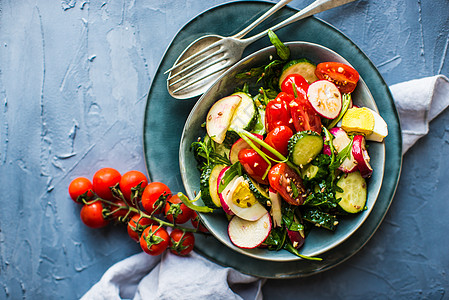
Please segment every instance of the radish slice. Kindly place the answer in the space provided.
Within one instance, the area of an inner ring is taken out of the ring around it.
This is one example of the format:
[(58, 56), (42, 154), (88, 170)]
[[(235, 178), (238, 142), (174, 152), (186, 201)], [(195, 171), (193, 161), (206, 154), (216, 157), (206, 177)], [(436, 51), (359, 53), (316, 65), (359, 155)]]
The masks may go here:
[(303, 230), (297, 231), (295, 231), (287, 229), (287, 234), (294, 248), (298, 249), (303, 246), (303, 245), (305, 241), (305, 234)]
[(256, 221), (249, 221), (242, 219), (237, 216), (234, 216), (229, 223), (228, 228), (228, 234), (232, 243), (236, 246), (240, 248), (250, 249), (255, 248), (262, 244), (266, 240), (271, 230), (272, 225), (270, 216), (269, 216), (268, 212)]
[(224, 169), (227, 169), (222, 171), (219, 176), (219, 180), (217, 182), (217, 193), (218, 193), (221, 205), (225, 213), (229, 215), (234, 215), (234, 214), (231, 210), (225, 199), (226, 195), (229, 195), (230, 191), (238, 177), (239, 176), (237, 176), (231, 180), (221, 193), (218, 192), (219, 186), (220, 186), (220, 182), (223, 178), (224, 174), (229, 167), (228, 167)]
[(233, 116), (236, 109), (239, 105), (241, 101), (241, 97), (237, 95), (232, 95), (223, 98), (214, 103), (214, 104), (210, 109), (207, 116), (206, 121), (206, 128), (207, 132), (211, 139), (220, 144), (224, 141), (226, 134), (231, 122)]
[(277, 193), (274, 189), (270, 188), (269, 191), (269, 195), (271, 203), (271, 209), (270, 213), (273, 219), (273, 226), (276, 227), (280, 227), (282, 222), (281, 203), (281, 197), (278, 192)]
[(341, 110), (342, 106), (342, 97), (340, 92), (336, 85), (329, 81), (325, 80), (321, 80), (314, 82), (309, 86), (307, 93), (308, 99), (317, 113), (321, 116), (328, 119), (332, 119), (336, 118), (339, 114)]
[[(338, 127), (333, 127), (330, 131), (334, 136), (335, 137), (333, 140), (333, 144), (338, 153), (340, 153), (346, 146), (350, 144), (351, 141), (347, 134), (343, 129)], [(349, 154), (339, 167), (338, 169), (346, 173), (348, 173), (353, 172), (357, 170), (357, 162), (353, 156), (352, 151)]]
[(249, 188), (249, 184), (245, 180), (243, 176), (239, 176), (234, 182), (234, 180), (226, 187), (230, 187), (229, 191), (223, 191), (223, 198), (225, 203), (232, 213), (238, 216), (243, 219), (250, 221), (255, 221), (262, 217), (267, 211), (264, 206), (260, 204), (253, 194)]
[[(246, 141), (241, 138), (239, 138), (231, 147), (230, 154), (229, 152), (229, 157), (231, 164), (233, 164), (239, 161), (238, 158), (238, 153), (243, 149), (251, 149), (251, 147)], [(253, 135), (262, 140), (263, 140), (263, 136), (258, 134), (253, 134)], [(259, 148), (260, 148), (260, 145), (258, 143), (254, 142), (255, 145)]]
[(352, 154), (355, 159), (357, 162), (357, 167), (361, 174), (362, 178), (367, 178), (371, 176), (373, 172), (373, 170), (369, 163), (370, 159), (369, 155), (366, 149), (366, 144), (364, 136), (360, 135), (359, 135), (354, 136), (352, 151)]

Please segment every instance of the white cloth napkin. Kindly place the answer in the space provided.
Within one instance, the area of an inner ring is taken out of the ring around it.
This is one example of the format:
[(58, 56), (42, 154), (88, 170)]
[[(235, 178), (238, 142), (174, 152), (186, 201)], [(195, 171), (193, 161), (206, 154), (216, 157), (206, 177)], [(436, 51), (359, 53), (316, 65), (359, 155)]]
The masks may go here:
[[(231, 268), (225, 268), (207, 260), (194, 252), (186, 257), (180, 257), (168, 252), (158, 257), (152, 257), (142, 252), (117, 263), (107, 270), (101, 279), (83, 296), (82, 300), (101, 299), (174, 299), (178, 300), (187, 299), (262, 299), (262, 287), (264, 280), (256, 277), (245, 275)], [(403, 137), (403, 154), (407, 151), (417, 140), (428, 133), (429, 122), (433, 119), (449, 105), (449, 79), (442, 75), (438, 75), (401, 83), (391, 86), (391, 89), (399, 115)]]

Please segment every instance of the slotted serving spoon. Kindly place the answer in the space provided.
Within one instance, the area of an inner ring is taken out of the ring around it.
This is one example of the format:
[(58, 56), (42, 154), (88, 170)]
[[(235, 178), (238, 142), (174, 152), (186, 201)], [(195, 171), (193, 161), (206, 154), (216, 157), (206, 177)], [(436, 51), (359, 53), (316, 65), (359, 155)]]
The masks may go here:
[(169, 75), (167, 81), (167, 87), (171, 96), (178, 99), (186, 99), (198, 96), (205, 92), (214, 81), (224, 72), (241, 58), (244, 50), (247, 46), (261, 38), (267, 34), (268, 30), (274, 31), (302, 19), (326, 10), (354, 1), (355, 0), (317, 0), (302, 10), (278, 24), (258, 34), (246, 39), (239, 39), (243, 36), (259, 23), (250, 28), (256, 22), (261, 22), (270, 15), (291, 1), (281, 1), (247, 28), (250, 30), (244, 29), (238, 34), (234, 36), (224, 38), (220, 36), (214, 36), (216, 41), (212, 44), (199, 49), (191, 48), (195, 46), (195, 41), (184, 51), (175, 63), (173, 67), (166, 71)]

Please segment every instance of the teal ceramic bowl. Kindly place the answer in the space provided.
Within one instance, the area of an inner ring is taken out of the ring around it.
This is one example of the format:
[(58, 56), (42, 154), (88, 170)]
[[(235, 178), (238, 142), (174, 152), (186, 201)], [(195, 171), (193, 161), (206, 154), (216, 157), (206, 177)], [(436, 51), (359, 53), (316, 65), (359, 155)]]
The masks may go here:
[[(242, 60), (230, 69), (217, 80), (198, 101), (189, 114), (181, 137), (179, 157), (181, 176), (187, 195), (192, 199), (200, 189), (199, 174), (194, 156), (190, 150), (190, 146), (192, 142), (205, 135), (205, 129), (201, 126), (204, 122), (208, 111), (214, 102), (232, 93), (236, 87), (242, 86), (245, 81), (236, 79), (236, 74), (267, 63), (270, 56), (276, 56), (274, 46), (258, 51)], [(324, 229), (314, 228), (307, 237), (304, 246), (300, 249), (300, 253), (307, 256), (317, 256), (332, 249), (346, 240), (360, 227), (367, 218), (373, 208), (381, 188), (385, 164), (385, 143), (368, 142), (371, 164), (374, 170), (372, 177), (367, 180), (368, 188), (367, 209), (356, 215), (340, 218), (340, 223), (334, 233)], [(265, 249), (242, 249), (232, 245), (227, 232), (228, 221), (223, 211), (210, 214), (200, 214), (201, 218), (211, 233), (222, 243), (233, 250), (256, 259), (281, 262), (298, 260), (300, 258), (285, 250), (275, 251), (269, 251)], [(292, 59), (305, 57), (317, 64), (326, 61), (335, 61), (350, 64), (343, 57), (331, 50), (320, 45), (306, 42), (290, 42), (285, 44), (290, 48)], [(378, 111), (376, 104), (366, 84), (361, 78), (352, 96), (355, 104), (359, 106), (364, 106)]]

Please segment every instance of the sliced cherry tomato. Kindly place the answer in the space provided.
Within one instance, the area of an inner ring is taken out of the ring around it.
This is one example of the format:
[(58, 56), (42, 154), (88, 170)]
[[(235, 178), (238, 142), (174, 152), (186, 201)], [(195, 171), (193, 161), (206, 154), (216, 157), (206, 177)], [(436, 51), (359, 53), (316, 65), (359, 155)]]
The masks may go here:
[[(298, 97), (303, 96), (301, 97), (307, 98), (307, 92), (309, 84), (308, 83), (304, 77), (298, 74), (289, 74), (283, 81), (281, 85), (281, 90), (291, 95), (294, 95)], [(293, 86), (294, 84), (296, 88), (296, 95)]]
[(162, 254), (168, 247), (170, 238), (167, 232), (164, 228), (157, 225), (150, 225), (149, 227), (145, 228), (141, 235), (139, 240), (142, 250), (148, 254), (156, 256)]
[(177, 255), (184, 256), (188, 255), (193, 249), (194, 247), (195, 238), (192, 232), (186, 232), (176, 228), (170, 234), (169, 248), (172, 253)]
[(206, 232), (205, 233), (209, 232), (207, 228), (203, 225), (197, 213), (198, 212), (193, 211), (192, 218), (191, 217), (191, 222), (193, 226), (193, 227), (202, 232)]
[(149, 225), (157, 225), (159, 224), (155, 221), (151, 219), (139, 216), (141, 215), (139, 214), (134, 214), (132, 218), (129, 221), (127, 226), (127, 230), (128, 234), (131, 238), (137, 242), (139, 241), (141, 234), (145, 228)]
[(172, 195), (174, 196), (170, 197), (166, 203), (165, 210), (165, 215), (167, 219), (168, 220), (173, 223), (179, 224), (183, 224), (185, 223), (193, 217), (193, 210), (189, 208), (183, 203), (182, 202), (177, 195)]
[(114, 199), (111, 188), (115, 186), (119, 183), (121, 178), (121, 174), (116, 170), (112, 168), (102, 168), (95, 173), (93, 177), (93, 184), (94, 192), (101, 198), (110, 200)]
[(265, 120), (266, 127), (268, 132), (272, 130), (278, 126), (282, 125), (290, 127), (293, 131), (294, 127), (292, 123), (289, 106), (290, 101), (294, 99), (295, 96), (282, 92), (273, 100), (269, 101), (266, 107)]
[(300, 205), (304, 203), (306, 195), (306, 191), (302, 183), (301, 177), (291, 168), (285, 163), (279, 163), (271, 168), (268, 176), (269, 180), (270, 186), (280, 194), (284, 200), (290, 204), (295, 205)]
[(80, 212), (80, 216), (83, 223), (87, 226), (93, 228), (98, 228), (105, 227), (109, 222), (104, 217), (102, 212), (104, 207), (100, 201), (97, 201), (90, 204), (87, 204), (83, 206)]
[(294, 101), (290, 102), (290, 107), (293, 123), (295, 128), (297, 132), (309, 130), (314, 131), (321, 135), (322, 126), (321, 119), (310, 103), (307, 99), (296, 98)]
[(268, 179), (263, 177), (266, 171), (269, 167), (268, 162), (263, 159), (261, 155), (260, 155), (253, 149), (243, 149), (239, 151), (238, 157), (239, 161), (242, 165), (245, 170), (253, 179), (262, 184), (268, 184)]
[(78, 203), (82, 203), (81, 197), (87, 200), (93, 197), (93, 193), (92, 192), (93, 188), (93, 184), (92, 183), (88, 178), (82, 177), (78, 177), (71, 181), (68, 188), (69, 194), (73, 201), (77, 202)]
[(165, 200), (170, 197), (171, 193), (170, 189), (164, 184), (160, 182), (150, 182), (145, 188), (142, 194), (141, 201), (143, 207), (146, 212), (150, 214), (155, 213), (161, 213), (163, 208), (165, 207)]
[(129, 171), (122, 175), (119, 185), (120, 189), (124, 196), (126, 200), (131, 201), (132, 196), (137, 197), (141, 196), (144, 189), (148, 184), (148, 180), (146, 176), (142, 172), (133, 170), (134, 171)]
[(334, 83), (339, 89), (341, 93), (351, 93), (356, 87), (357, 83), (359, 79), (359, 73), (353, 68), (345, 64), (337, 62), (324, 62), (317, 65), (317, 67), (315, 71), (315, 75), (320, 79), (325, 79), (330, 81)]
[[(283, 155), (286, 156), (288, 155), (288, 145), (289, 139), (293, 136), (293, 132), (289, 127), (282, 125), (275, 128), (267, 134), (267, 136), (264, 141)], [(264, 147), (263, 151), (269, 155), (269, 156), (274, 158), (277, 159), (273, 154), (266, 149)]]

